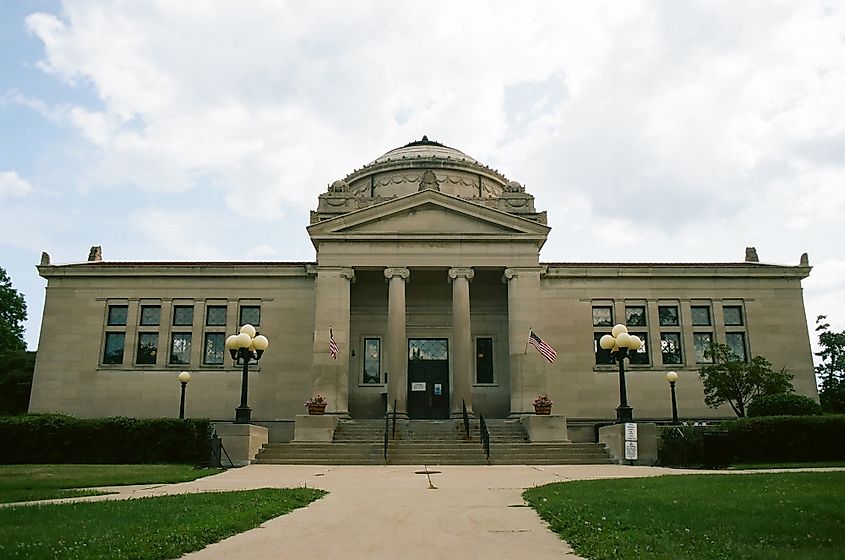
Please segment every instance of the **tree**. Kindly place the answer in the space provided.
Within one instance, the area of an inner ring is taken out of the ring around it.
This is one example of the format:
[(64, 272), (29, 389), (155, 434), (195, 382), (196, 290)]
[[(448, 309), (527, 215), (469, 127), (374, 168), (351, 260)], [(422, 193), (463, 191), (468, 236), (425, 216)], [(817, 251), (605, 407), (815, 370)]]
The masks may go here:
[(26, 350), (26, 345), (23, 337), (24, 329), (23, 323), (26, 319), (26, 304), (22, 295), (12, 287), (11, 281), (4, 269), (0, 266), (0, 356), (12, 352), (21, 352)]
[(825, 322), (827, 316), (819, 315), (816, 320), (820, 351), (815, 353), (821, 360), (820, 364), (815, 367), (816, 376), (820, 383), (819, 388), (820, 403), (824, 411), (829, 412), (845, 413), (845, 331), (837, 332), (830, 331), (830, 325)]
[(787, 393), (793, 390), (791, 381), (793, 377), (786, 368), (774, 372), (771, 362), (761, 356), (754, 356), (749, 363), (742, 360), (726, 344), (713, 344), (705, 354), (714, 361), (711, 365), (704, 366), (699, 369), (699, 374), (704, 386), (705, 404), (713, 409), (728, 403), (738, 417), (745, 417), (747, 405), (757, 396)]

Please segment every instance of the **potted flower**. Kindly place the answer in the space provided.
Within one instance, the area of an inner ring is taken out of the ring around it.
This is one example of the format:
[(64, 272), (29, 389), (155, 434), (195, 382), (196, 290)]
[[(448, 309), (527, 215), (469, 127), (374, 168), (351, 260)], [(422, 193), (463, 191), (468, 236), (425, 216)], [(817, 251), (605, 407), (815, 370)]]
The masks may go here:
[(318, 395), (310, 399), (305, 402), (305, 406), (307, 407), (309, 415), (324, 415), (327, 404), (327, 402), (324, 397), (318, 394)]
[(547, 395), (539, 395), (533, 402), (535, 414), (540, 415), (550, 415), (553, 403)]

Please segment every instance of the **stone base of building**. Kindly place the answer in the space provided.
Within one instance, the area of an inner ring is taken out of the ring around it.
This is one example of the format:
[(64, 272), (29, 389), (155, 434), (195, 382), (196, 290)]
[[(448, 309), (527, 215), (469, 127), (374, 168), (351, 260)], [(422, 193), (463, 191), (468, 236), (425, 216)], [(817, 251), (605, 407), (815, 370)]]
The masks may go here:
[(299, 442), (331, 442), (333, 438), (335, 430), (339, 422), (339, 417), (335, 415), (297, 415), (295, 418), (294, 441)]
[(252, 424), (239, 424), (224, 422), (214, 423), (214, 427), (228, 456), (228, 461), (225, 455), (222, 460), (224, 465), (230, 460), (233, 465), (237, 467), (249, 465), (254, 459), (264, 444), (268, 442), (269, 429), (265, 427)]
[(620, 423), (599, 428), (599, 443), (604, 443), (613, 460), (620, 464), (651, 466), (657, 463), (657, 425), (653, 423), (636, 423), (636, 459), (626, 459), (626, 424)]
[(566, 417), (562, 415), (537, 415), (529, 414), (521, 417), (520, 420), (527, 433), (530, 442), (556, 442), (569, 443), (568, 437)]

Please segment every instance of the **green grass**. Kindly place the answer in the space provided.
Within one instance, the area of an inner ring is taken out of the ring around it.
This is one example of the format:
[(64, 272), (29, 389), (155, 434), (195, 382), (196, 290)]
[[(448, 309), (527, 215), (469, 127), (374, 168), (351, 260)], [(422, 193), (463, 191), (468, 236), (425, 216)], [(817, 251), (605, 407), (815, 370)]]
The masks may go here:
[(824, 461), (826, 462), (786, 463), (759, 463), (737, 464), (728, 467), (729, 470), (741, 470), (764, 469), (797, 469), (818, 468), (845, 467), (845, 461)]
[(74, 489), (104, 486), (185, 482), (220, 472), (220, 469), (197, 469), (187, 465), (163, 464), (161, 465), (0, 465), (0, 503), (59, 498), (99, 494), (103, 492)]
[(136, 560), (177, 558), (185, 553), (202, 549), (207, 545), (258, 526), (265, 521), (304, 506), (326, 494), (320, 490), (301, 488), (297, 489), (262, 489), (249, 491), (179, 495), (127, 500), (47, 505), (23, 505), (0, 508), (0, 559), (67, 559), (82, 560), (93, 559)]
[(728, 559), (759, 560), (785, 559), (806, 560), (845, 558), (845, 472), (797, 473), (662, 476), (653, 478), (583, 481), (551, 484), (525, 491), (524, 497), (563, 539), (569, 543), (578, 555), (593, 560), (655, 559), (690, 560)]

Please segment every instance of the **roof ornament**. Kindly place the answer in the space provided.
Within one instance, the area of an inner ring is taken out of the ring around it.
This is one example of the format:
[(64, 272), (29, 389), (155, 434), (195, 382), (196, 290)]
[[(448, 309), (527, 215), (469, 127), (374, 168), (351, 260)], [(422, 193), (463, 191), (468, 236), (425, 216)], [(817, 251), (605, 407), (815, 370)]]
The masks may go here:
[(800, 257), (800, 266), (809, 266), (809, 260), (808, 253), (804, 252)]
[(745, 262), (759, 262), (758, 254), (755, 247), (746, 247), (745, 252)]
[(421, 177), (418, 191), (428, 190), (432, 190), (439, 191), (439, 184), (437, 180), (436, 176), (433, 171), (429, 169), (424, 172)]
[(525, 188), (517, 181), (511, 181), (505, 186), (505, 191), (510, 192), (525, 192)]
[(51, 260), (50, 255), (46, 252), (41, 252), (40, 266), (48, 266), (51, 264)]
[(341, 180), (335, 180), (329, 187), (328, 192), (333, 193), (344, 193), (348, 191), (348, 185), (345, 181)]
[(98, 262), (102, 261), (102, 246), (92, 246), (90, 249), (88, 259), (89, 262)]

